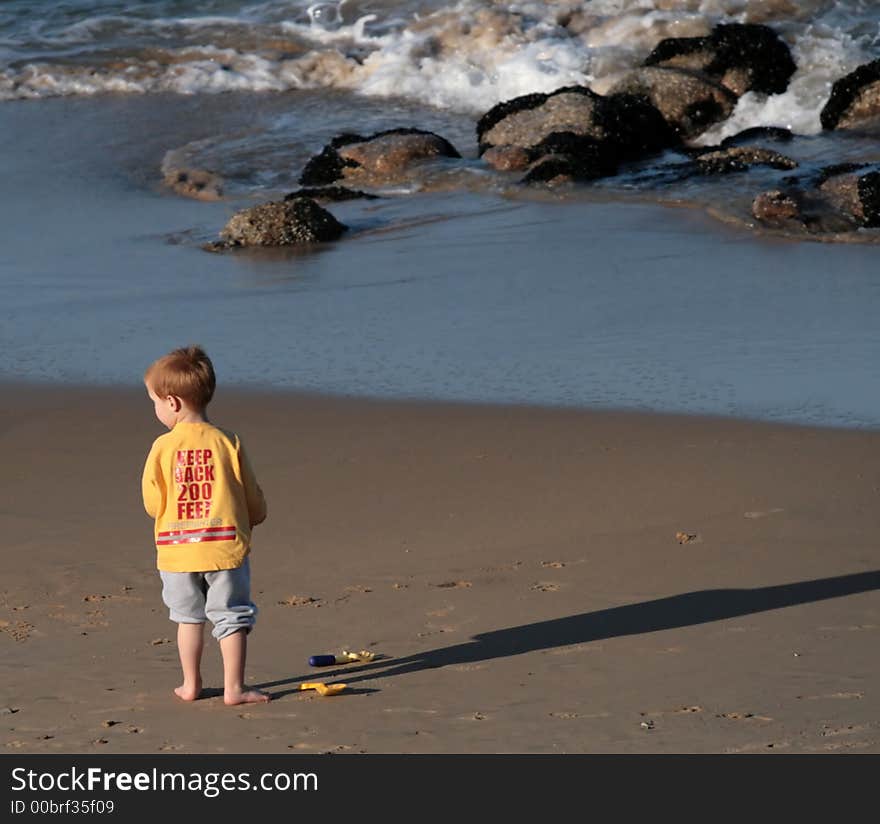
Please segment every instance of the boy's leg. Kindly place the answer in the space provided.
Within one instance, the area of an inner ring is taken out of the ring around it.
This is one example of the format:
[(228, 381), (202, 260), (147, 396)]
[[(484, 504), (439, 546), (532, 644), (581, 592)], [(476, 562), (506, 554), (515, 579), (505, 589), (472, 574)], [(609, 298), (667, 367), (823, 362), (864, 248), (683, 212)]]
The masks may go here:
[(228, 705), (269, 701), (270, 696), (260, 691), (246, 687), (244, 682), (248, 633), (254, 624), (257, 609), (250, 599), (250, 580), (249, 563), (246, 559), (240, 568), (206, 573), (208, 588), (206, 599), (206, 615), (214, 625), (213, 634), (220, 643), (224, 669), (224, 702)]
[(180, 661), (183, 673), (183, 683), (174, 689), (175, 695), (183, 700), (191, 701), (199, 697), (202, 687), (200, 664), (203, 647), (203, 630), (207, 617), (205, 611), (206, 584), (203, 573), (162, 572), (160, 574), (163, 584), (162, 598), (169, 610), (169, 618), (178, 624), (177, 642)]
[(244, 682), (247, 642), (247, 630), (239, 629), (220, 639), (220, 643), (224, 672), (224, 702), (228, 705), (265, 702), (270, 700), (270, 696), (258, 690), (246, 688)]
[(204, 623), (179, 623), (177, 637), (178, 649), (183, 675), (183, 683), (174, 689), (175, 694), (184, 701), (191, 701), (197, 699), (201, 693), (202, 683), (200, 672), (200, 664), (204, 642)]

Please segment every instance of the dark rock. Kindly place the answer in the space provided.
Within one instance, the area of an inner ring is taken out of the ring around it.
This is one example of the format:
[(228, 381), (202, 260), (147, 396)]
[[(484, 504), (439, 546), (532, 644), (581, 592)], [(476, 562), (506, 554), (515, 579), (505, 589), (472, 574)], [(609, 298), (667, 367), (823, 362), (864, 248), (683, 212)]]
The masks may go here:
[(767, 149), (755, 147), (733, 147), (703, 153), (696, 157), (695, 162), (700, 172), (707, 175), (722, 174), (732, 172), (744, 171), (755, 165), (767, 166), (778, 169), (789, 170), (796, 168), (799, 164), (789, 157)]
[(643, 96), (624, 94), (601, 96), (586, 87), (570, 85), (548, 94), (530, 94), (498, 104), (482, 116), (477, 125), (477, 134), (481, 155), (493, 148), (509, 146), (532, 149), (553, 133), (567, 133), (615, 144), (620, 159), (631, 159), (662, 150), (678, 143), (679, 137), (668, 125), (660, 112)]
[(802, 209), (800, 199), (797, 194), (778, 190), (772, 190), (759, 194), (754, 200), (752, 206), (752, 213), (754, 217), (763, 223), (776, 226), (783, 225), (788, 222), (795, 221), (803, 223)]
[(404, 128), (382, 131), (366, 137), (355, 134), (345, 134), (337, 137), (316, 156), (307, 163), (298, 181), (305, 186), (325, 185), (341, 179), (368, 180), (381, 183), (397, 179), (416, 161), (440, 157), (460, 158), (461, 156), (452, 144), (438, 135), (418, 129)]
[(864, 225), (873, 228), (880, 227), (880, 172), (875, 171), (859, 177), (858, 183), (858, 191), (864, 217)]
[(324, 187), (312, 187), (302, 188), (294, 192), (287, 194), (284, 198), (285, 201), (293, 200), (300, 197), (304, 197), (331, 202), (338, 202), (356, 199), (379, 199), (377, 195), (372, 194), (339, 186), (326, 186)]
[(522, 96), (497, 104), (480, 118), (477, 124), (477, 137), (481, 154), (491, 147), (500, 146), (516, 146), (528, 148), (537, 144), (552, 132), (569, 132), (602, 140), (607, 136), (601, 126), (595, 122), (595, 111), (603, 98), (585, 86), (571, 86), (562, 88), (548, 94), (539, 93)]
[(821, 168), (811, 181), (808, 179), (803, 182), (809, 185), (810, 183), (816, 188), (820, 188), (829, 179), (837, 176), (859, 171), (868, 168), (870, 164), (855, 162), (846, 162), (828, 166)]
[(789, 142), (793, 139), (794, 135), (789, 129), (780, 127), (752, 127), (724, 139), (721, 143), (719, 148), (727, 148), (751, 144), (758, 140), (765, 142), (774, 142), (785, 143)]
[(669, 123), (661, 112), (644, 96), (625, 93), (614, 93), (605, 98), (606, 103), (599, 111), (600, 122), (609, 136), (609, 141), (618, 146), (621, 158), (625, 160), (641, 158), (680, 145), (681, 139), (678, 133)]
[(534, 161), (521, 181), (527, 183), (555, 181), (561, 179), (581, 182), (588, 181), (616, 174), (618, 168), (616, 154), (612, 146), (605, 142), (569, 132), (558, 132), (550, 135), (528, 151)]
[(716, 80), (739, 96), (749, 91), (771, 94), (784, 92), (796, 68), (788, 47), (771, 28), (758, 24), (718, 24), (707, 37), (671, 38), (660, 41), (645, 61), (645, 66), (663, 66), (681, 68), (700, 72)]
[(863, 121), (880, 116), (880, 59), (859, 67), (833, 84), (831, 94), (820, 115), (822, 127), (826, 130), (841, 128), (854, 128)]
[(331, 214), (309, 198), (299, 198), (289, 201), (269, 202), (235, 213), (220, 234), (222, 247), (249, 246), (284, 246), (336, 240), (348, 228), (336, 220)]
[(875, 170), (862, 174), (858, 172), (840, 174), (828, 177), (819, 187), (820, 191), (837, 210), (855, 218), (861, 226), (868, 228), (880, 228), (880, 171)]
[(309, 160), (300, 175), (299, 182), (306, 186), (320, 186), (330, 184), (343, 177), (345, 169), (349, 167), (355, 168), (357, 164), (341, 157), (331, 144), (323, 148), (322, 152)]
[(646, 98), (663, 116), (672, 128), (684, 139), (696, 137), (711, 125), (727, 118), (732, 112), (738, 99), (730, 90), (703, 74), (685, 69), (658, 67), (649, 67), (635, 70), (620, 81), (611, 89), (611, 95), (626, 94)]
[(526, 169), (530, 162), (530, 156), (528, 150), (519, 146), (500, 146), (487, 149), (483, 154), (483, 161), (498, 171), (516, 171)]
[(530, 167), (527, 173), (522, 179), (521, 183), (549, 183), (554, 184), (564, 182), (589, 181), (601, 176), (594, 173), (592, 169), (580, 159), (565, 155), (548, 154), (542, 157)]

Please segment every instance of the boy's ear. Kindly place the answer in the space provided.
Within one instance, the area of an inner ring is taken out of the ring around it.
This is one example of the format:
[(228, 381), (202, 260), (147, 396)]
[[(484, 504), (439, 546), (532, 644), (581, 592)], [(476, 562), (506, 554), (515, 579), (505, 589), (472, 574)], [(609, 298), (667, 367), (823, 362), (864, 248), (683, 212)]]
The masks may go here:
[(180, 398), (176, 396), (170, 395), (166, 398), (170, 408), (175, 412), (180, 412), (182, 406), (182, 402)]

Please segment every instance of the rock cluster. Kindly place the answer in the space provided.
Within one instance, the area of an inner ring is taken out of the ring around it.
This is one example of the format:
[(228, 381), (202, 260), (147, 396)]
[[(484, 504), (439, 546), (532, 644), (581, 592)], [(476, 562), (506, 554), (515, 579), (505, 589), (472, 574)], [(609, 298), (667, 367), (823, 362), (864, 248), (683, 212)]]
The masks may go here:
[[(522, 95), (495, 105), (477, 120), (478, 163), (498, 174), (500, 179), (535, 185), (593, 181), (618, 174), (625, 164), (644, 160), (670, 150), (690, 158), (684, 162), (658, 167), (658, 182), (745, 172), (755, 168), (790, 171), (799, 166), (794, 159), (758, 143), (789, 143), (794, 137), (788, 129), (777, 127), (752, 128), (728, 138), (717, 146), (695, 146), (694, 139), (730, 116), (743, 93), (778, 94), (785, 91), (797, 67), (785, 42), (768, 26), (752, 23), (717, 25), (707, 36), (670, 38), (659, 42), (641, 67), (620, 78), (604, 96), (585, 86), (567, 86), (551, 92)], [(282, 200), (239, 212), (230, 219), (215, 247), (314, 243), (338, 239), (347, 228), (316, 203), (376, 197), (369, 189), (417, 180), (429, 169), (463, 168), (467, 163), (448, 139), (417, 128), (395, 128), (367, 136), (351, 133), (338, 135), (306, 163), (298, 180), (303, 187)], [(853, 165), (825, 168), (818, 176), (784, 180), (753, 199), (752, 215), (759, 224), (770, 227), (800, 226), (815, 232), (880, 226), (880, 171), (873, 166)], [(825, 130), (867, 127), (880, 118), (880, 60), (874, 60), (837, 81), (820, 116)], [(166, 182), (184, 193), (198, 197), (219, 197), (219, 182), (206, 173), (185, 175)]]
[(810, 233), (849, 232), (860, 228), (880, 228), (880, 164), (857, 164), (847, 163), (824, 168), (811, 178), (796, 182), (783, 189), (767, 191), (758, 195), (752, 203), (752, 214), (761, 224), (774, 228), (798, 227)]

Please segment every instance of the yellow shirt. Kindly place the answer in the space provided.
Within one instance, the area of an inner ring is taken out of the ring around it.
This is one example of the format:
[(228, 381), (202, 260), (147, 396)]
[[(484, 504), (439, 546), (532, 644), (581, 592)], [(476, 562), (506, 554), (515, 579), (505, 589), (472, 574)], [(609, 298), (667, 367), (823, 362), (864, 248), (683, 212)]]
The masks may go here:
[(147, 458), (142, 479), (143, 502), (147, 513), (155, 519), (155, 538), (158, 570), (179, 572), (203, 572), (241, 567), (250, 550), (251, 527), (263, 521), (267, 515), (265, 500), (238, 436), (206, 422), (193, 423), (179, 422), (172, 430), (156, 439)]

